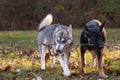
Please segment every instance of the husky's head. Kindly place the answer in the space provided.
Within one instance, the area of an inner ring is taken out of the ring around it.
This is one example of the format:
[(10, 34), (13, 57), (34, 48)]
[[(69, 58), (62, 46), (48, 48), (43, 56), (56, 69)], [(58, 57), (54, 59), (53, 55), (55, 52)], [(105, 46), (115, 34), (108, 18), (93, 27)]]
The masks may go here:
[(54, 36), (56, 47), (55, 46), (56, 52), (56, 53), (60, 53), (64, 52), (64, 51), (69, 49), (70, 45), (71, 47), (73, 42), (72, 31), (72, 27), (70, 24), (69, 27), (64, 26), (62, 25), (58, 25), (55, 31), (55, 36)]
[(98, 48), (99, 49), (103, 48), (104, 46), (104, 42), (102, 40), (102, 33), (105, 23), (106, 22), (101, 23), (101, 25), (97, 25), (95, 21), (91, 21), (93, 22), (89, 22), (86, 26), (85, 24), (86, 36), (88, 40), (88, 43), (90, 43), (94, 45), (94, 47)]

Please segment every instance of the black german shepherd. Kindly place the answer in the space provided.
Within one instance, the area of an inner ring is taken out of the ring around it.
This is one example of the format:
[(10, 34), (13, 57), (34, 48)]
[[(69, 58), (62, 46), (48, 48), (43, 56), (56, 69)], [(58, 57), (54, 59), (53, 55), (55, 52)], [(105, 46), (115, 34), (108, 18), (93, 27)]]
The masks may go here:
[(106, 32), (104, 27), (105, 23), (106, 22), (101, 23), (99, 20), (93, 19), (94, 20), (90, 20), (86, 25), (85, 23), (84, 28), (81, 34), (80, 38), (80, 42), (81, 44), (85, 44), (86, 45), (81, 45), (80, 49), (81, 55), (81, 70), (84, 75), (85, 71), (85, 59), (84, 57), (86, 50), (90, 50), (88, 51), (92, 52), (93, 59), (94, 58), (98, 57), (97, 58), (98, 64), (98, 70), (99, 76), (103, 78), (107, 77), (107, 74), (106, 76), (103, 69), (103, 65), (102, 58), (103, 58), (104, 46), (106, 39)]

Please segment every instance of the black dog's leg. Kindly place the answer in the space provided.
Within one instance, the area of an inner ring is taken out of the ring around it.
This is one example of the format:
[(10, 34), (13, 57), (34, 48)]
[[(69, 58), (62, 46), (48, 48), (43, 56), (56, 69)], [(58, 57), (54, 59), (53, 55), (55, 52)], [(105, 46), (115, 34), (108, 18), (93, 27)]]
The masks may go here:
[(100, 77), (105, 78), (107, 77), (107, 74), (106, 76), (103, 69), (102, 58), (103, 58), (102, 54), (100, 50), (98, 50), (97, 53), (98, 65), (98, 72)]
[(80, 73), (83, 74), (85, 73), (85, 56), (84, 58), (86, 50), (84, 47), (85, 46), (81, 46), (80, 53), (81, 51), (81, 66)]

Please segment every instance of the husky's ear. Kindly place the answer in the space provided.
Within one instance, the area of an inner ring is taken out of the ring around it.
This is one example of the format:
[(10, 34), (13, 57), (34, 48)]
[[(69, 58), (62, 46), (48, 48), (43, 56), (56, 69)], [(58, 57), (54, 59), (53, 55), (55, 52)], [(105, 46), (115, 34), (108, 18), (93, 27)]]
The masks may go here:
[(100, 27), (100, 31), (102, 31), (104, 26), (105, 26), (105, 20)]
[(56, 25), (59, 26), (61, 24), (59, 23)]
[(60, 25), (60, 23), (58, 23), (57, 26), (56, 30), (59, 31), (62, 29)]
[(68, 31), (72, 33), (72, 25), (70, 23), (68, 30)]

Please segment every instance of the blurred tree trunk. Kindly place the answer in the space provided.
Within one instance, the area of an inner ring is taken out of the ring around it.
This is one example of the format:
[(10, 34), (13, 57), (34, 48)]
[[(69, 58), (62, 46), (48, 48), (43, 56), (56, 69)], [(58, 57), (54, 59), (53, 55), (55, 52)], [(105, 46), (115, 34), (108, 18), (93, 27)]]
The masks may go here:
[(81, 25), (92, 19), (98, 19), (101, 21), (106, 21), (108, 26), (115, 28), (115, 27), (119, 27), (120, 16), (119, 12), (120, 14), (120, 0), (0, 0), (0, 30), (27, 30), (34, 29), (38, 28), (36, 27), (39, 23), (48, 13), (52, 13), (54, 18), (53, 21), (53, 23), (59, 23), (65, 25), (73, 24), (73, 28), (80, 28), (84, 27)]

